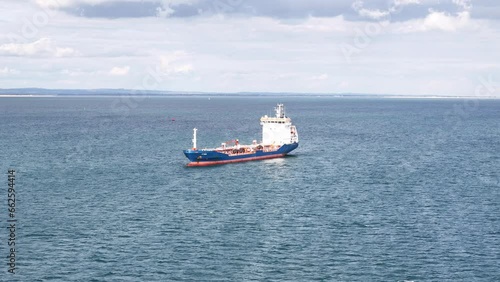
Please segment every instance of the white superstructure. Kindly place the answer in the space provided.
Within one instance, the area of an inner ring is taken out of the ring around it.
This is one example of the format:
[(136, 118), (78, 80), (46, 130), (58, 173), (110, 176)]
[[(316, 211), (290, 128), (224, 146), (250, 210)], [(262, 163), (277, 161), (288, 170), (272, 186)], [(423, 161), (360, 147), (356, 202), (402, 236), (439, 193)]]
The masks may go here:
[(276, 114), (275, 117), (269, 117), (266, 115), (260, 118), (262, 129), (262, 145), (278, 145), (280, 146), (285, 144), (298, 143), (298, 134), (296, 128), (292, 123), (290, 118), (285, 116), (285, 112), (283, 104), (278, 104), (275, 110)]

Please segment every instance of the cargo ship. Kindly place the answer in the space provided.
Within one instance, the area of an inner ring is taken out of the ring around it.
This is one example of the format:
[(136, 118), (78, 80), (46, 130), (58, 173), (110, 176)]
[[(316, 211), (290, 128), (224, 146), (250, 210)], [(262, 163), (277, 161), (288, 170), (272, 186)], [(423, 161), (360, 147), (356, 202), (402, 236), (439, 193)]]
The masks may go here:
[(192, 149), (182, 151), (191, 162), (186, 166), (207, 166), (239, 162), (268, 159), (274, 158), (283, 157), (298, 147), (299, 142), (297, 129), (292, 123), (291, 119), (285, 115), (284, 104), (278, 104), (275, 108), (275, 116), (269, 116), (265, 115), (259, 120), (262, 127), (262, 141), (259, 143), (254, 139), (251, 145), (240, 145), (238, 139), (222, 143), (220, 147), (211, 149), (197, 149), (197, 129), (193, 128), (193, 145)]

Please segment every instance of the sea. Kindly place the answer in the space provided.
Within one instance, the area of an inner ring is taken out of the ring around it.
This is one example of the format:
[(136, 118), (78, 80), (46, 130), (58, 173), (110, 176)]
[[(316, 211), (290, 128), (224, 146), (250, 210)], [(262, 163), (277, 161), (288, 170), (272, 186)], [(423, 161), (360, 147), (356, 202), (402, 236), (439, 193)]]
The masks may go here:
[[(0, 281), (500, 281), (500, 100), (474, 99), (395, 99), (391, 98), (265, 95), (241, 96), (208, 95), (161, 97), (0, 97), (0, 227)], [(214, 148), (227, 140), (238, 139), (242, 145), (261, 138), (260, 116), (272, 114), (277, 103), (283, 103), (287, 114), (298, 128), (300, 146), (285, 158), (206, 167), (187, 167), (188, 160), (181, 151), (192, 147), (193, 128), (198, 128), (198, 148)], [(8, 211), (8, 169), (15, 170), (15, 212)], [(9, 271), (12, 252), (15, 256), (15, 275)], [(15, 240), (14, 253), (9, 245), (13, 233)], [(16, 219), (14, 232), (9, 228)]]

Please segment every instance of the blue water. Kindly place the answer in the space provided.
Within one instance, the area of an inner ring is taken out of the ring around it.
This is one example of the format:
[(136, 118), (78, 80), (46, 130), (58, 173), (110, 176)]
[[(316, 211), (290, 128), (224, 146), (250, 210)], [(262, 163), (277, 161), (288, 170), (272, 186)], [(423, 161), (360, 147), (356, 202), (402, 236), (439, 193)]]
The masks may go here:
[[(7, 171), (8, 167), (17, 169), (17, 275), (7, 273), (7, 229), (0, 230), (0, 281), (7, 281), (423, 281), (500, 281), (500, 100), (433, 100), (355, 99), (323, 97), (172, 97), (131, 100), (117, 108), (117, 98), (58, 98), (0, 98), (0, 182), (0, 225), (7, 226)], [(189, 168), (181, 150), (191, 147), (192, 127), (198, 127), (198, 147), (213, 147), (236, 137), (244, 144), (260, 138), (259, 116), (270, 113), (277, 102), (283, 102), (299, 131), (300, 145), (288, 158), (204, 168)]]

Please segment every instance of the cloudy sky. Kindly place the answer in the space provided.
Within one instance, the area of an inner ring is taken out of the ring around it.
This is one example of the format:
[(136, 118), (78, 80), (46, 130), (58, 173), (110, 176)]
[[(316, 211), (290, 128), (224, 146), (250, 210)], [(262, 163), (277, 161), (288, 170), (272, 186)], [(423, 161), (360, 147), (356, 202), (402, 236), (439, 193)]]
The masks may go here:
[(235, 92), (244, 91), (323, 93), (372, 93), (376, 94), (500, 96), (500, 42), (500, 2), (496, 0), (360, 0), (356, 1), (336, 0), (52, 0), (0, 0), (0, 88), (36, 87), (65, 89), (76, 88), (120, 88), (161, 90)]

